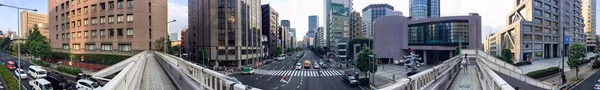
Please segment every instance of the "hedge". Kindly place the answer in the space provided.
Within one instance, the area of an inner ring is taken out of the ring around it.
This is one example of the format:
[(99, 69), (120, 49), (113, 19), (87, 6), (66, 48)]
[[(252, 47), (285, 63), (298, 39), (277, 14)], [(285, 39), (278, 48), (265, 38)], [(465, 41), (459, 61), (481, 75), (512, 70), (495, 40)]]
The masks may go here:
[(38, 60), (31, 60), (31, 62), (44, 67), (50, 67), (50, 65), (46, 62)]
[(8, 86), (8, 89), (11, 90), (18, 90), (19, 86), (19, 84), (16, 78), (17, 77), (14, 77), (12, 73), (5, 67), (7, 66), (1, 65), (0, 64), (1, 69), (0, 67), (0, 74), (2, 78)]
[(535, 79), (541, 78), (543, 77), (557, 73), (561, 72), (559, 71), (561, 70), (557, 67), (550, 67), (550, 68), (539, 70), (530, 72), (526, 74), (528, 76)]
[(71, 54), (77, 60), (81, 59), (81, 56), (83, 55), (84, 57), (84, 63), (89, 63), (105, 65), (112, 65), (124, 60), (130, 57), (131, 56), (117, 55), (102, 54), (73, 54), (58, 52), (54, 52), (53, 54), (54, 58), (53, 56), (54, 59), (71, 60), (70, 59)]
[(82, 70), (78, 68), (68, 67), (63, 66), (59, 66), (57, 67), (58, 71), (66, 73), (73, 75), (79, 75), (77, 74), (82, 73)]
[(514, 64), (515, 66), (528, 65), (533, 64), (529, 61), (522, 61), (524, 62), (519, 62)]

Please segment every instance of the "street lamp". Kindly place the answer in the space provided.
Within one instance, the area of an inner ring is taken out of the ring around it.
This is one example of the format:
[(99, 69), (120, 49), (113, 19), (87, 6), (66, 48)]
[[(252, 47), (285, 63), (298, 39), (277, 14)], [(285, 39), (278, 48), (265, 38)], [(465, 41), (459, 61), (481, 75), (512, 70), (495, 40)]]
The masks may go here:
[(172, 21), (167, 22), (165, 28), (166, 33), (165, 34), (166, 36), (164, 42), (163, 40), (164, 44), (164, 47), (163, 45), (164, 50), (162, 50), (166, 53), (168, 53), (167, 50), (167, 45), (168, 45), (166, 40), (170, 40), (167, 38), (169, 37), (168, 34), (169, 33), (168, 24), (171, 23), (176, 22), (176, 20), (172, 20)]
[(562, 67), (561, 74), (561, 80), (562, 78), (561, 82), (562, 80), (561, 84), (567, 83), (566, 82), (566, 78), (564, 73), (565, 71), (565, 67), (564, 69), (565, 63), (564, 65), (565, 61), (565, 56), (567, 53), (567, 51), (565, 45), (565, 40), (566, 40), (565, 36), (565, 32), (567, 28), (574, 28), (579, 26), (575, 26), (565, 27), (563, 26), (562, 36), (562, 40), (561, 44), (562, 52), (561, 59), (562, 57), (561, 66)]
[[(18, 31), (16, 32), (20, 35), (18, 35), (18, 39), (16, 40), (20, 40), (21, 38), (20, 28), (21, 30), (20, 23), (21, 25), (20, 20), (20, 19), (21, 14), (19, 13), (21, 9), (26, 10), (37, 12), (37, 9), (32, 9), (19, 7), (7, 5), (0, 3), (0, 6), (4, 6), (6, 7), (13, 8), (17, 9), (18, 16), (17, 16), (19, 19), (17, 20), (19, 25), (18, 27)], [(21, 60), (20, 49), (20, 44), (17, 44), (18, 48), (17, 53), (18, 51), (18, 65), (19, 67), (17, 68), (21, 68), (21, 64), (20, 66), (21, 61), (19, 60)], [(20, 82), (21, 77), (17, 77), (19, 78), (18, 83), (19, 81), (19, 86), (21, 86), (21, 82)], [(19, 90), (22, 88), (20, 87), (19, 87)], [(19, 43), (21, 43), (20, 41)], [(9, 32), (10, 34), (10, 31)]]

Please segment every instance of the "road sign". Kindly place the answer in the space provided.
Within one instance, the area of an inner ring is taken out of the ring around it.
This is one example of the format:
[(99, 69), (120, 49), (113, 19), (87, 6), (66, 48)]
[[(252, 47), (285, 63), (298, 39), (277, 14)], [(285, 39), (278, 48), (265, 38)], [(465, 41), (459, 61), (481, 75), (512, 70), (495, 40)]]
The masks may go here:
[(565, 35), (564, 38), (564, 42), (565, 44), (569, 44), (570, 40), (570, 37), (567, 35)]

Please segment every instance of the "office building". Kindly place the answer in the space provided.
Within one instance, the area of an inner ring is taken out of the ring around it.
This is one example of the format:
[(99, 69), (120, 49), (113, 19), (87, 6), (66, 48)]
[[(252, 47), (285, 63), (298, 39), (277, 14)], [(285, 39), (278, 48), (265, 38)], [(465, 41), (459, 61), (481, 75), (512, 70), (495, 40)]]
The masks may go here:
[(41, 35), (46, 37), (47, 40), (49, 38), (48, 23), (48, 15), (44, 14), (41, 14), (27, 11), (23, 11), (22, 13), (21, 11), (21, 37), (23, 38), (27, 38), (31, 32), (33, 32), (34, 25), (35, 26), (37, 26), (39, 31)]
[(410, 17), (412, 17), (412, 19), (432, 18), (433, 17), (440, 17), (440, 0), (410, 0), (409, 3), (410, 5), (409, 9)]
[[(189, 18), (189, 25), (187, 33), (190, 35), (188, 39), (190, 48), (194, 48), (190, 52), (191, 60), (212, 67), (241, 67), (242, 65), (253, 64), (262, 58), (262, 45), (261, 41), (262, 25), (262, 12), (260, 3), (260, 0), (188, 0)], [(198, 57), (198, 49), (202, 49), (204, 52), (204, 58)]]
[(399, 14), (395, 11), (394, 12), (394, 7), (388, 4), (372, 4), (362, 9), (362, 19), (361, 23), (363, 24), (361, 30), (361, 35), (364, 35), (361, 37), (368, 38), (372, 38), (373, 36), (373, 22), (376, 18), (384, 16), (391, 16)]
[(308, 17), (308, 31), (306, 35), (306, 36), (313, 37), (314, 37), (314, 33), (317, 28), (319, 25), (318, 16), (316, 15), (312, 15)]
[(377, 22), (374, 26), (374, 38), (373, 49), (379, 59), (386, 63), (393, 62), (389, 60), (402, 60), (404, 56), (409, 55), (408, 48), (412, 48), (414, 53), (422, 57), (422, 63), (435, 65), (451, 58), (454, 51), (460, 44), (470, 49), (476, 49), (481, 46), (481, 16), (475, 13), (465, 16), (454, 16), (431, 18), (418, 19), (414, 20), (403, 16), (387, 16), (381, 17), (375, 20)]
[(167, 0), (106, 0), (49, 0), (48, 3), (49, 25), (48, 23), (50, 33), (49, 38), (51, 46), (53, 52), (60, 52), (76, 54), (104, 54), (133, 55), (144, 50), (159, 49), (154, 46), (161, 43), (154, 42), (158, 39), (166, 37), (168, 33), (165, 29), (167, 26), (167, 7)]
[(318, 27), (315, 33), (314, 44), (312, 44), (316, 47), (326, 47), (325, 45), (325, 41), (324, 28), (322, 27)]
[(178, 41), (180, 37), (179, 38), (179, 33), (170, 33), (169, 38), (171, 41)]
[(596, 37), (596, 15), (596, 0), (582, 0), (581, 12), (583, 19), (584, 29), (584, 33), (585, 31), (587, 38), (586, 36), (587, 48), (588, 52), (595, 52), (596, 49), (595, 49), (597, 42), (596, 43), (598, 37)]
[(280, 35), (279, 34), (278, 30), (279, 24), (279, 15), (276, 11), (276, 10), (271, 7), (270, 4), (266, 4), (261, 6), (262, 14), (262, 35), (266, 36), (267, 41), (263, 43), (265, 50), (267, 50), (262, 53), (266, 53), (264, 59), (272, 59), (274, 56), (275, 58), (275, 53), (277, 46), (278, 39)]
[(291, 28), (290, 23), (290, 21), (288, 20), (281, 20), (281, 26)]
[(350, 20), (350, 31), (351, 29), (350, 34), (351, 35), (350, 38), (353, 39), (360, 38), (361, 36), (361, 29), (362, 31), (361, 25), (362, 25), (361, 21), (361, 17), (359, 12), (354, 11), (351, 13)]
[[(562, 52), (561, 43), (565, 39), (569, 40), (564, 45), (568, 51), (568, 47), (573, 44), (586, 44), (586, 35), (583, 28), (583, 19), (581, 15), (581, 3), (577, 0), (518, 0), (514, 2), (514, 10), (509, 13), (506, 19), (506, 27), (502, 30), (496, 33), (487, 40), (490, 42), (489, 49), (489, 54), (494, 55), (500, 55), (502, 50), (509, 49), (514, 57), (510, 57), (516, 62), (553, 58), (558, 58)], [(564, 30), (564, 38), (562, 36)]]
[(188, 43), (185, 42), (188, 42), (186, 38), (188, 38), (188, 36), (186, 32), (187, 32), (188, 26), (186, 26), (182, 29), (181, 34), (181, 39), (180, 37), (181, 41), (181, 45), (180, 49), (183, 49), (181, 50), (180, 51), (182, 55), (181, 57), (185, 59), (187, 59), (187, 51), (189, 51), (189, 47), (185, 47), (188, 46)]
[(346, 47), (343, 43), (347, 43), (343, 41), (347, 41), (350, 37), (349, 23), (350, 19), (350, 11), (351, 13), (353, 3), (351, 2), (354, 0), (324, 0), (325, 18), (324, 16), (325, 26), (326, 43), (327, 45), (329, 50), (325, 50), (335, 55), (336, 59), (341, 60), (346, 60), (346, 53), (345, 49)]

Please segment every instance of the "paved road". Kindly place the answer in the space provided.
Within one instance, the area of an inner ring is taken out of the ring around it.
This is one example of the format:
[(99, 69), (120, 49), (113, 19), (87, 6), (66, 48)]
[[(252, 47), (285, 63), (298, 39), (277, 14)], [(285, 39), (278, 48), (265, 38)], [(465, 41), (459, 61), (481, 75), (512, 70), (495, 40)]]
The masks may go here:
[(584, 80), (579, 84), (573, 87), (571, 90), (589, 90), (593, 89), (594, 85), (600, 78), (600, 72), (594, 72), (594, 74), (593, 74), (588, 78)]
[[(0, 62), (7, 62), (9, 61), (18, 62), (18, 60), (17, 58), (3, 52), (0, 52)], [(24, 58), (25, 59), (21, 59), (21, 63), (22, 69), (26, 71), (27, 69), (28, 71), (29, 66), (32, 65), (32, 64), (28, 62), (28, 59)], [(25, 87), (28, 89), (26, 90), (32, 90), (30, 85), (29, 84), (29, 80), (31, 79), (27, 78), (29, 79), (25, 79), (21, 80), (21, 84)], [(74, 88), (76, 84), (75, 83), (75, 77), (69, 77), (65, 75), (63, 75), (65, 79), (69, 80), (69, 82), (73, 83), (71, 84), (73, 88)], [(14, 74), (12, 75), (15, 75), (14, 72), (15, 71), (10, 71)]]
[[(314, 73), (311, 75), (307, 75), (311, 72), (318, 72), (319, 70), (313, 68), (311, 69), (293, 70), (293, 67), (297, 61), (292, 59), (296, 58), (294, 54), (292, 57), (289, 57), (282, 61), (279, 61), (263, 67), (258, 70), (266, 70), (275, 71), (277, 70), (290, 71), (290, 78), (289, 82), (283, 82), (279, 81), (285, 76), (272, 75), (266, 74), (240, 75), (236, 74), (231, 76), (235, 77), (243, 83), (243, 84), (258, 88), (269, 90), (361, 90), (357, 87), (352, 87), (346, 84), (343, 80), (342, 75), (332, 74), (333, 68), (330, 68), (322, 70), (325, 73), (329, 72), (328, 76), (313, 76), (315, 75), (319, 75), (318, 73)], [(312, 60), (318, 60), (318, 57), (310, 51), (305, 51), (305, 56), (299, 59), (300, 60), (310, 60), (312, 64)], [(308, 72), (306, 75), (300, 72)], [(328, 75), (326, 74), (320, 74), (323, 75)], [(337, 73), (342, 73), (338, 71)]]

